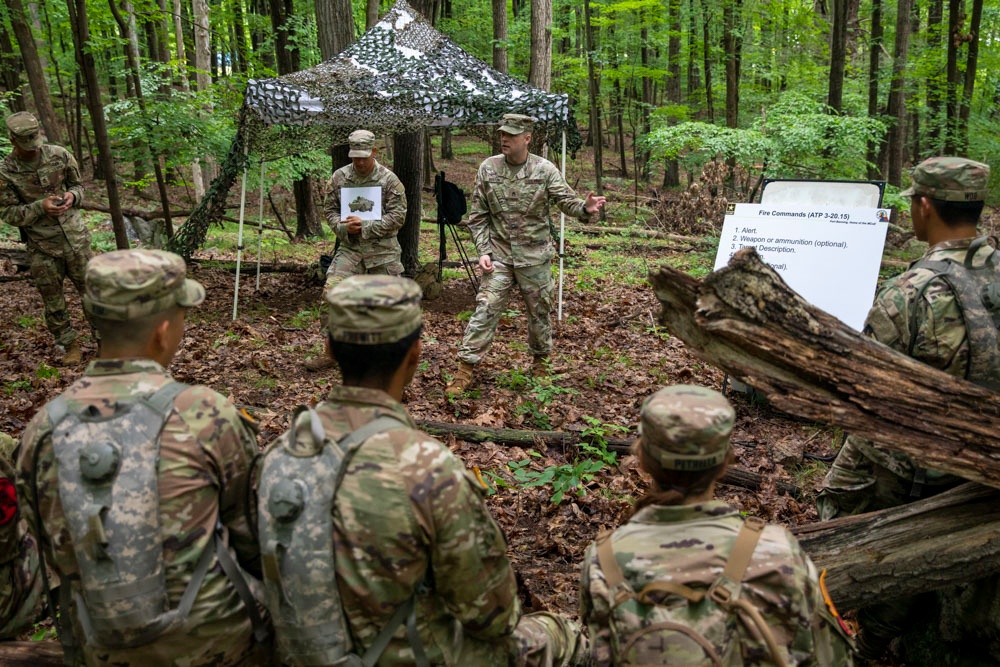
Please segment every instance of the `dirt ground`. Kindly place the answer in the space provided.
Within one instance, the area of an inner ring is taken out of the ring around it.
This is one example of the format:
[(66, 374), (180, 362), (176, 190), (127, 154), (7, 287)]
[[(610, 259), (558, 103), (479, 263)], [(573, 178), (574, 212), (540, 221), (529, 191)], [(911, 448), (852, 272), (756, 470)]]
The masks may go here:
[[(522, 429), (543, 428), (574, 432), (597, 428), (611, 437), (633, 436), (640, 402), (659, 387), (673, 383), (695, 383), (721, 389), (723, 374), (699, 361), (679, 342), (654, 325), (659, 306), (649, 286), (625, 287), (608, 283), (591, 292), (568, 291), (564, 308), (568, 319), (555, 327), (554, 380), (546, 391), (523, 382), (532, 359), (526, 350), (523, 306), (515, 298), (468, 396), (451, 404), (444, 399), (445, 374), (454, 370), (456, 351), (465, 323), (459, 315), (472, 309), (474, 301), (467, 281), (449, 280), (441, 297), (426, 304), (423, 362), (404, 399), (416, 419)], [(206, 384), (252, 410), (260, 423), (262, 445), (281, 433), (294, 406), (318, 402), (339, 379), (337, 371), (307, 373), (301, 361), (320, 350), (321, 328), (315, 314), (322, 287), (303, 273), (264, 273), (259, 290), (253, 290), (253, 280), (244, 278), (238, 320), (231, 321), (233, 273), (194, 266), (193, 274), (207, 287), (207, 303), (189, 313), (188, 333), (170, 370), (178, 380)], [(578, 566), (585, 548), (598, 532), (619, 525), (628, 515), (632, 501), (643, 493), (644, 483), (631, 456), (621, 456), (554, 505), (551, 488), (519, 485), (508, 464), (527, 461), (526, 469), (540, 471), (552, 465), (572, 465), (584, 455), (575, 447), (511, 447), (446, 438), (445, 443), (471, 467), (477, 467), (495, 490), (487, 502), (507, 536), (526, 608), (577, 612)], [(839, 435), (830, 430), (784, 417), (739, 395), (731, 395), (739, 416), (733, 438), (738, 465), (765, 476), (765, 485), (758, 492), (722, 485), (717, 495), (741, 510), (789, 525), (816, 520), (810, 497), (822, 474), (821, 464), (811, 459), (784, 468), (771, 452), (776, 444), (800, 444), (812, 455), (828, 456)], [(28, 280), (5, 282), (0, 302), (0, 429), (18, 436), (34, 413), (80, 375), (84, 368), (57, 368), (42, 317), (41, 298)], [(804, 487), (803, 498), (779, 494), (774, 485), (779, 480)], [(79, 299), (67, 283), (74, 323), (84, 331)], [(96, 346), (85, 336), (85, 357), (93, 358)], [(12, 265), (0, 266), (0, 277), (13, 275)]]

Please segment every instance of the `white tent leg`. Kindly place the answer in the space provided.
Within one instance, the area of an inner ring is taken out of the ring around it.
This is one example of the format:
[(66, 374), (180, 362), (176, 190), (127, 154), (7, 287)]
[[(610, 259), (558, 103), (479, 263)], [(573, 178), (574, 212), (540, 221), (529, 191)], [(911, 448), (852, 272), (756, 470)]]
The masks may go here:
[[(560, 211), (559, 263), (558, 301), (557, 316), (557, 320), (561, 322), (562, 319), (564, 266), (564, 250), (565, 214)], [(561, 170), (564, 181), (566, 173), (566, 132), (564, 128), (562, 135), (562, 139)]]
[(264, 202), (263, 204), (264, 190), (264, 162), (262, 159), (260, 169), (259, 223), (257, 237), (258, 245), (255, 289), (259, 290), (260, 280), (260, 274), (262, 246), (263, 220)]
[[(241, 257), (243, 246), (243, 232), (245, 211), (247, 180), (247, 167), (244, 167), (242, 179), (241, 198), (239, 217), (236, 270), (236, 274), (232, 320), (236, 320), (237, 316), (239, 287), (240, 283)], [(245, 149), (245, 160), (248, 153), (249, 145)]]

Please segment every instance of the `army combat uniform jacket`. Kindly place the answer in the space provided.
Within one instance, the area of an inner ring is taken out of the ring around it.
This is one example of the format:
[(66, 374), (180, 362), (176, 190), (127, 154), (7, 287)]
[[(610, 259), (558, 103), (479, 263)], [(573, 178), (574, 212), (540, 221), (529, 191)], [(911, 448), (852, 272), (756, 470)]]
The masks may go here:
[[(373, 269), (392, 264), (398, 265), (398, 270), (388, 272), (397, 275), (403, 270), (400, 261), (401, 249), (396, 236), (405, 221), (407, 207), (404, 187), (396, 175), (377, 161), (372, 171), (366, 178), (356, 174), (352, 163), (335, 171), (329, 182), (329, 191), (324, 203), (325, 218), (341, 243), (337, 253), (345, 255), (344, 259), (359, 269), (351, 273), (371, 273)], [(381, 187), (382, 199), (381, 205), (382, 217), (378, 220), (363, 220), (360, 234), (348, 234), (346, 223), (341, 222), (341, 189), (345, 187), (374, 187)]]
[[(661, 580), (683, 584), (696, 589), (707, 589), (723, 571), (743, 522), (738, 512), (719, 501), (708, 501), (697, 505), (644, 507), (611, 536), (616, 559), (626, 580), (634, 591), (641, 591), (650, 581)], [(760, 537), (745, 575), (740, 595), (759, 611), (771, 630), (789, 665), (839, 665), (852, 664), (847, 645), (834, 628), (822, 616), (823, 602), (814, 565), (788, 531), (778, 526), (767, 526)], [(598, 560), (596, 546), (592, 544), (584, 557), (580, 590), (580, 616), (588, 624), (595, 665), (602, 666), (616, 665), (628, 636), (617, 636), (612, 630), (610, 620), (614, 598)], [(739, 637), (745, 664), (770, 665), (765, 647), (746, 632)], [(662, 664), (691, 664), (691, 658), (665, 646)], [(638, 630), (641, 619), (637, 618), (634, 627)]]
[(542, 157), (529, 153), (525, 164), (510, 166), (503, 155), (492, 156), (483, 162), (478, 170), (468, 222), (479, 255), (491, 255), (493, 260), (517, 268), (534, 266), (550, 260), (557, 253), (551, 241), (550, 206), (554, 205), (571, 218), (586, 219), (585, 203), (566, 182), (555, 165)]
[(18, 506), (15, 484), (16, 477), (11, 457), (17, 441), (7, 434), (0, 432), (0, 640), (12, 640), (30, 628), (42, 612), (44, 601), (43, 583), (39, 571), (39, 559), (35, 538), (29, 534), (27, 525)]
[[(232, 404), (223, 396), (202, 385), (185, 388), (174, 400), (174, 409), (164, 425), (160, 438), (158, 486), (167, 593), (172, 608), (176, 607), (204, 549), (213, 549), (213, 535), (218, 521), (226, 529), (230, 549), (241, 565), (259, 574), (259, 548), (250, 531), (246, 513), (250, 463), (257, 450), (255, 436)], [(267, 665), (269, 659), (254, 642), (251, 622), (242, 602), (214, 555), (186, 622), (178, 630), (168, 631), (149, 644), (133, 649), (106, 650), (84, 645), (84, 656), (88, 665), (162, 665), (182, 667), (206, 666)], [(57, 468), (54, 463), (48, 410), (41, 410), (24, 431), (18, 465), (18, 488), (33, 528), (35, 502), (40, 512), (45, 561), (59, 575), (62, 585), (77, 585), (78, 566), (58, 492)], [(116, 402), (157, 391), (171, 380), (160, 364), (148, 359), (94, 360), (84, 375), (64, 392), (71, 411), (93, 406), (103, 415), (111, 415)], [(83, 645), (83, 632), (73, 619), (78, 645)], [(33, 499), (31, 478), (37, 478), (38, 499)]]
[[(84, 197), (78, 165), (72, 154), (62, 147), (47, 144), (40, 147), (40, 159), (37, 166), (24, 162), (11, 153), (0, 162), (0, 221), (25, 229), (29, 250), (39, 251), (53, 257), (66, 257), (73, 253), (90, 253), (90, 235), (81, 218), (79, 209)], [(62, 216), (54, 218), (44, 213), (41, 200), (51, 195), (59, 195), (71, 191), (75, 199), (73, 206)]]
[[(911, 354), (916, 359), (956, 377), (966, 378), (969, 369), (970, 339), (957, 298), (945, 281), (937, 277), (927, 286), (935, 274), (929, 269), (917, 267), (910, 269), (888, 282), (879, 292), (866, 320), (864, 331), (866, 335), (904, 354)], [(931, 470), (924, 471), (926, 491), (911, 497), (916, 467), (907, 455), (880, 449), (871, 442), (849, 435), (827, 477), (823, 492), (818, 501), (821, 517), (826, 520), (836, 517), (889, 508), (944, 490), (960, 482), (961, 478)], [(963, 261), (973, 238), (941, 242), (928, 249), (922, 259)], [(973, 258), (973, 266), (982, 265), (995, 248), (987, 242)], [(911, 322), (917, 323), (916, 330), (911, 331)]]
[[(417, 627), (429, 662), (433, 665), (506, 665), (519, 649), (515, 629), (522, 617), (514, 574), (507, 557), (505, 538), (484, 505), (482, 488), (460, 460), (442, 444), (418, 430), (402, 405), (380, 390), (338, 386), (316, 409), (328, 438), (338, 439), (383, 414), (392, 414), (408, 425), (377, 434), (365, 441), (351, 459), (338, 492), (333, 512), (333, 533), (337, 578), (345, 616), (358, 653), (365, 651), (396, 610), (415, 593)], [(378, 664), (382, 667), (414, 664), (414, 656), (404, 629), (400, 626)]]

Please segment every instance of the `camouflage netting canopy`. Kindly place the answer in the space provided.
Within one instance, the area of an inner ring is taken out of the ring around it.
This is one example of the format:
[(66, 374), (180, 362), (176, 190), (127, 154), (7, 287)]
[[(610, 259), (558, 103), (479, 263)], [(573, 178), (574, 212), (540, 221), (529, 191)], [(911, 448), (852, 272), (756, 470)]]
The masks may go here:
[(565, 130), (568, 150), (574, 153), (582, 144), (568, 96), (546, 92), (498, 71), (466, 52), (432, 26), (404, 0), (398, 0), (391, 10), (355, 43), (334, 58), (309, 69), (271, 79), (249, 80), (240, 116), (238, 133), (217, 177), (202, 200), (168, 245), (187, 258), (203, 243), (209, 226), (223, 216), (228, 192), (248, 162), (248, 153), (264, 162), (309, 150), (345, 143), (349, 132), (363, 127), (383, 136), (435, 127), (463, 128), (488, 140), (504, 113), (523, 113), (539, 119), (532, 139), (540, 143), (551, 137), (557, 151), (560, 135)]
[(429, 127), (463, 127), (487, 137), (505, 112), (524, 113), (538, 118), (541, 133), (556, 138), (565, 129), (569, 149), (575, 151), (581, 143), (567, 95), (549, 93), (499, 72), (468, 53), (437, 30), (403, 0), (399, 0), (389, 12), (357, 41), (337, 56), (312, 68), (273, 79), (249, 80), (245, 97), (246, 112), (242, 130), (249, 141), (249, 152), (262, 155), (263, 159), (285, 155), (299, 147), (329, 146), (345, 142), (348, 134), (356, 128), (367, 128), (381, 135), (413, 131)]

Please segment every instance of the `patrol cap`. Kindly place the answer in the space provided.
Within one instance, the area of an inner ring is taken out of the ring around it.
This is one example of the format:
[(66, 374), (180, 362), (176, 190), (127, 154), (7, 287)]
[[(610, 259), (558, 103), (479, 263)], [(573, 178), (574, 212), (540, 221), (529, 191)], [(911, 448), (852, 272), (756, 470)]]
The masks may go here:
[(675, 385), (658, 390), (644, 401), (640, 410), (639, 443), (644, 452), (664, 469), (695, 472), (721, 465), (725, 460), (729, 445), (729, 438), (734, 424), (735, 412), (725, 397), (717, 391), (694, 385)]
[(158, 313), (174, 306), (189, 307), (201, 304), (205, 298), (205, 288), (197, 281), (186, 278), (185, 261), (178, 255), (161, 250), (131, 249), (98, 254), (88, 262), (85, 272), (84, 308), (89, 313), (104, 319), (126, 321)]
[(333, 341), (365, 345), (389, 344), (399, 341), (414, 333), (422, 325), (421, 289), (415, 282), (407, 278), (377, 275), (356, 275), (347, 278), (323, 294), (328, 306), (328, 329)]
[(355, 130), (348, 136), (349, 150), (348, 156), (351, 158), (367, 158), (371, 156), (375, 143), (375, 135), (371, 132), (367, 130)]
[(988, 165), (968, 159), (956, 157), (933, 157), (925, 160), (911, 170), (912, 185), (900, 194), (904, 196), (923, 195), (934, 199), (948, 201), (982, 201), (986, 199), (990, 170)]
[(523, 133), (532, 131), (536, 119), (530, 116), (519, 114), (505, 114), (497, 131), (513, 135), (518, 135)]
[(6, 117), (6, 125), (13, 142), (23, 150), (32, 151), (42, 146), (44, 142), (39, 123), (35, 116), (28, 112), (18, 112)]

